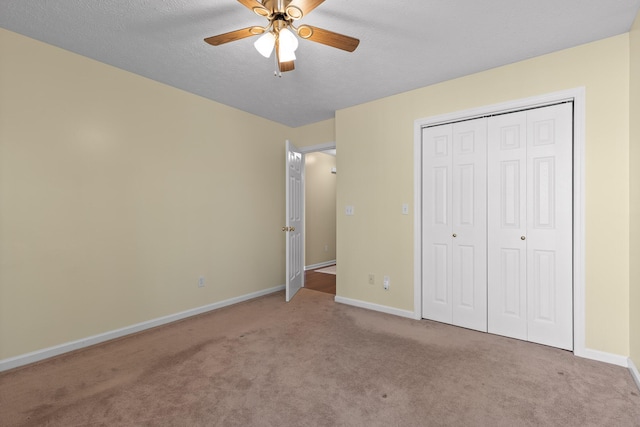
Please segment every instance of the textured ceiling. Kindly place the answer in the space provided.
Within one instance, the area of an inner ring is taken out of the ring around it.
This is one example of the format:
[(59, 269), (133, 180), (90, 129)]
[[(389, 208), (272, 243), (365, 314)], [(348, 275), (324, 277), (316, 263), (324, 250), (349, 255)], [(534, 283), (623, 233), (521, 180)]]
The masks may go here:
[(295, 71), (274, 78), (274, 62), (259, 55), (253, 46), (254, 37), (215, 47), (203, 42), (206, 37), (253, 25), (263, 25), (267, 22), (234, 0), (104, 0), (98, 1), (76, 0), (0, 0), (0, 27), (19, 33), (289, 126), (296, 127), (333, 117), (336, 110), (547, 53), (628, 32), (640, 7), (640, 0), (328, 0), (300, 21), (358, 38), (362, 41), (355, 52), (349, 53), (305, 40), (300, 41)]

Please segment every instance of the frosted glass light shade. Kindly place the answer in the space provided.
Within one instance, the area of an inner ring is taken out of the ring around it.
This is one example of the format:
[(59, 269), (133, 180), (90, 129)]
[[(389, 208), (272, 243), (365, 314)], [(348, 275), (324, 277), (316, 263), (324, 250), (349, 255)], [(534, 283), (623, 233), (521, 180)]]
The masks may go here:
[(279, 61), (280, 63), (285, 62), (294, 61), (296, 58), (294, 51), (290, 49), (283, 49), (282, 44), (281, 46), (280, 44), (278, 53)]
[(298, 47), (298, 40), (296, 36), (287, 28), (282, 28), (279, 33), (279, 44), (280, 52), (285, 51), (289, 51), (294, 52)]
[(258, 38), (254, 44), (255, 47), (260, 54), (267, 58), (270, 57), (275, 45), (275, 35), (271, 32), (267, 32)]

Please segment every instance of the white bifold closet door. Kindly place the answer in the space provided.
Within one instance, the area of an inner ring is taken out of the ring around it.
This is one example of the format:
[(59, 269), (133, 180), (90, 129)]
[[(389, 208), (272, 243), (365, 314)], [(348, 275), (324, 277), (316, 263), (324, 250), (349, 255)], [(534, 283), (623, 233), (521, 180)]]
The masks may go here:
[(423, 129), (422, 141), (423, 165), (423, 261), (423, 314), (425, 318), (481, 331), (487, 331), (487, 208), (486, 203), (487, 119), (477, 119)]
[(492, 117), (488, 119), (488, 246), (488, 332), (570, 350), (573, 349), (572, 219), (572, 104), (566, 103), (552, 106)]

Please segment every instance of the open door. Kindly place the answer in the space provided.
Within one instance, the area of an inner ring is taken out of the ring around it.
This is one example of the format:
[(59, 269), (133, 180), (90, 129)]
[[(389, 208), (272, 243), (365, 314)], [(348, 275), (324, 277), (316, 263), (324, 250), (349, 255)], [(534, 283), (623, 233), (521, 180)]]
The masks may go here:
[(286, 302), (290, 301), (304, 283), (304, 252), (303, 229), (304, 207), (303, 154), (290, 142), (286, 140), (286, 224), (283, 230), (286, 234)]

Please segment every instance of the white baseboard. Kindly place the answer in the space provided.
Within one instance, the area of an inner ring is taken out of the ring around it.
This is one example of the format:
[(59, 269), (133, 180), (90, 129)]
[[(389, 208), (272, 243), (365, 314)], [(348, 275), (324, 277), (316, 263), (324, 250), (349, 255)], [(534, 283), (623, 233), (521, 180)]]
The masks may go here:
[(640, 373), (635, 365), (631, 359), (630, 357), (628, 360), (628, 366), (631, 374), (639, 390), (640, 390)]
[[(574, 349), (574, 355), (585, 358), (619, 366), (629, 368), (640, 389), (640, 376), (631, 359), (620, 355), (589, 349)], [(341, 303), (371, 310), (399, 316), (416, 320), (421, 320), (414, 312), (376, 304), (363, 301), (336, 296), (335, 302)]]
[(25, 354), (10, 358), (0, 360), (0, 372), (22, 366), (76, 350), (118, 338), (169, 323), (238, 303), (252, 299), (272, 293), (284, 290), (285, 285), (279, 286), (232, 298), (192, 309), (143, 322), (115, 330), (92, 336)]
[(348, 298), (337, 296), (334, 297), (335, 302), (376, 311), (394, 315), (407, 318), (414, 319), (414, 311), (403, 310), (391, 307)]
[[(0, 372), (6, 371), (15, 368), (104, 342), (190, 317), (242, 302), (276, 292), (284, 290), (286, 286), (279, 286), (232, 298), (170, 315), (154, 319), (111, 331), (55, 346), (14, 357), (0, 360)], [(620, 366), (628, 368), (636, 384), (640, 390), (640, 373), (630, 358), (618, 355), (590, 349), (576, 349), (573, 353), (577, 356)], [(335, 296), (335, 302), (407, 318), (415, 319), (415, 312), (343, 297)]]
[(303, 267), (305, 271), (309, 270), (313, 270), (324, 267), (330, 266), (336, 264), (336, 259), (332, 260), (315, 264)]
[(581, 349), (575, 348), (574, 351), (574, 355), (585, 358), (625, 367), (628, 367), (628, 361), (629, 359), (625, 356), (614, 354), (586, 348)]

